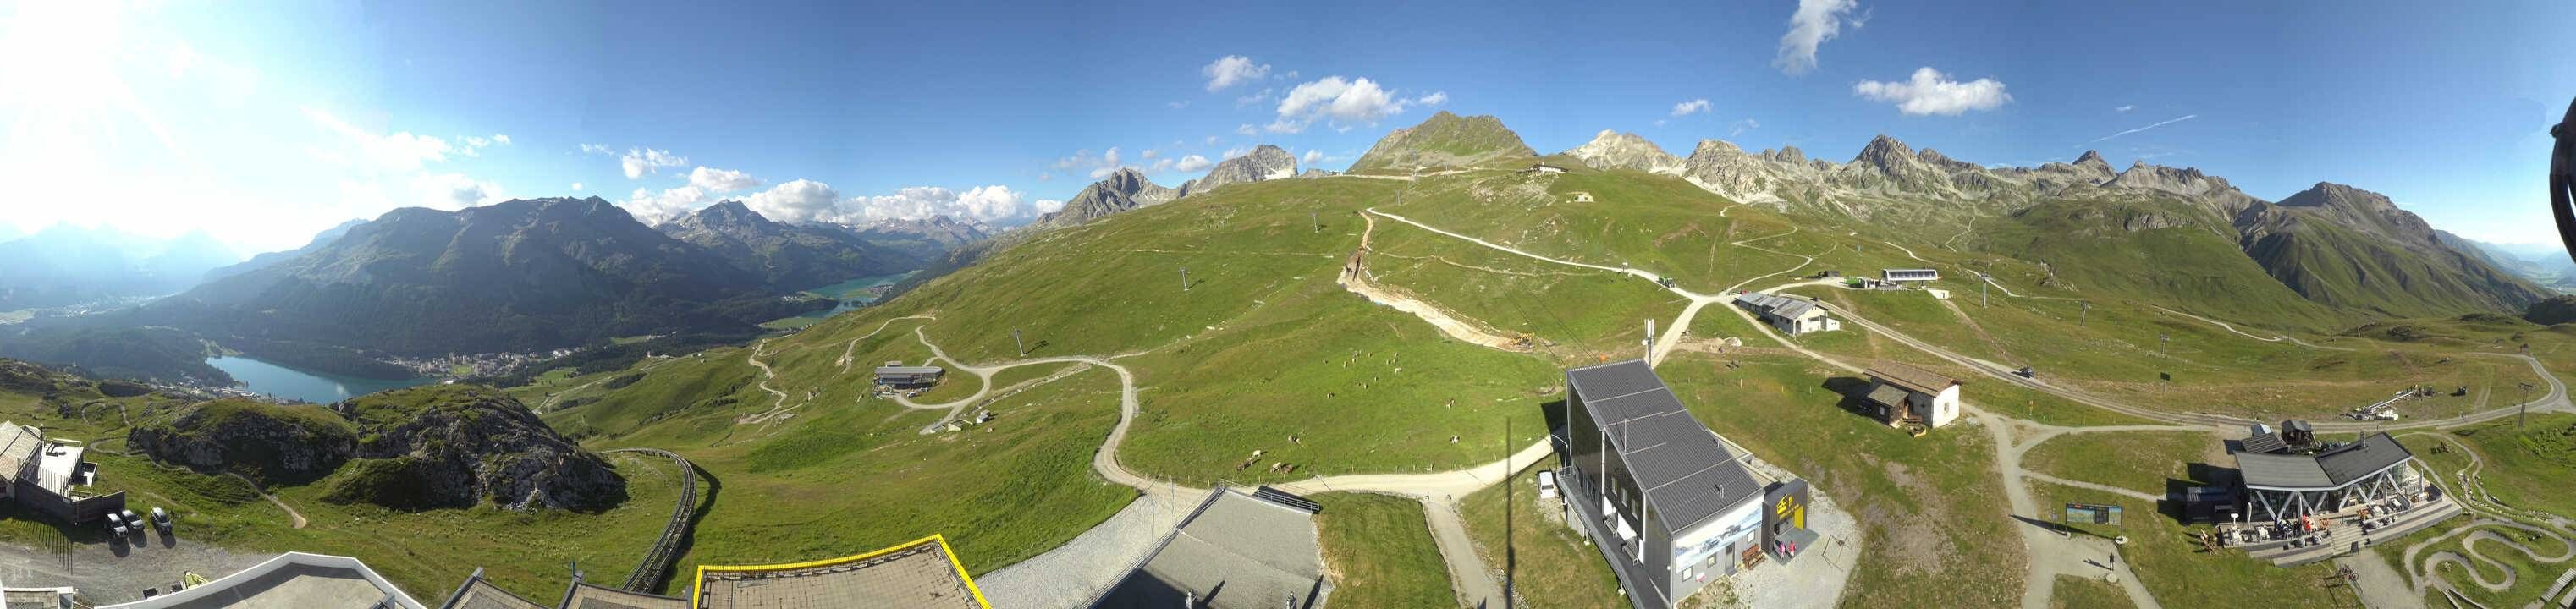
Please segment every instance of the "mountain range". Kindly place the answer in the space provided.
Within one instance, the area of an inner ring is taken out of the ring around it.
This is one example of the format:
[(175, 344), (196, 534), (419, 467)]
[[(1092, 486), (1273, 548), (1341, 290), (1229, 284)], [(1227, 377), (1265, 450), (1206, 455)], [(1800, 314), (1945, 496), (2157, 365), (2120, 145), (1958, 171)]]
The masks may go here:
[[(1848, 219), (1901, 232), (1939, 231), (1957, 245), (2049, 264), (2060, 270), (2059, 279), (2119, 286), (2140, 294), (2176, 298), (2227, 297), (2255, 301), (2279, 315), (2256, 315), (2284, 322), (2341, 322), (2353, 315), (2406, 317), (2518, 311), (2549, 292), (2444, 239), (2423, 220), (2380, 194), (2328, 182), (2273, 202), (2245, 194), (2220, 176), (2139, 161), (2117, 171), (2097, 152), (2087, 151), (2070, 162), (2027, 167), (1991, 167), (1953, 159), (1929, 148), (1917, 151), (1889, 136), (1873, 138), (1847, 163), (1811, 159), (1795, 147), (1749, 153), (1724, 140), (1702, 140), (1688, 158), (1676, 158), (1636, 135), (1603, 131), (1592, 141), (1565, 153), (1593, 167), (1675, 175), (1730, 198), (1794, 214)], [(2269, 276), (2276, 285), (2244, 292), (2247, 277)]]
[(33, 234), (0, 243), (0, 289), (0, 311), (59, 306), (173, 294), (194, 284), (210, 269), (238, 262), (241, 256), (203, 232), (190, 232), (171, 239), (158, 239), (125, 233), (111, 228), (90, 228), (64, 224), (42, 229)]

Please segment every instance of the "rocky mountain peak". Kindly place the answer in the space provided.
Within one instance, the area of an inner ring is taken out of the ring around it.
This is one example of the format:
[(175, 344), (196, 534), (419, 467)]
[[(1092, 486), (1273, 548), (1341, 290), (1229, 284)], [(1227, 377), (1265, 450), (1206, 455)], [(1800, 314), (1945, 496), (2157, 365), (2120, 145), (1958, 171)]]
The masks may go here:
[(2087, 150), (2075, 160), (2073, 164), (2078, 167), (2098, 169), (2106, 173), (2111, 171), (2110, 165), (2097, 151)]
[(1231, 184), (1288, 178), (1297, 175), (1298, 161), (1292, 153), (1273, 145), (1263, 144), (1244, 155), (1224, 160), (1213, 167), (1204, 177), (1186, 182), (1176, 192), (1175, 197), (1186, 197)]
[(1038, 220), (1038, 224), (1061, 225), (1079, 224), (1102, 216), (1171, 201), (1179, 196), (1178, 190), (1152, 183), (1144, 174), (1131, 168), (1122, 167), (1103, 179), (1088, 186), (1065, 204), (1059, 211), (1047, 214)]
[(1883, 168), (1890, 167), (1906, 158), (1914, 156), (1913, 152), (1902, 142), (1889, 136), (1882, 134), (1872, 139), (1853, 160), (1854, 163), (1861, 163)]
[(1785, 146), (1775, 152), (1766, 151), (1765, 157), (1776, 162), (1784, 163), (1801, 166), (1807, 165), (1807, 159), (1802, 151), (1794, 146)]
[(1649, 140), (1631, 133), (1622, 133), (1612, 130), (1602, 130), (1592, 141), (1566, 152), (1592, 166), (1604, 169), (1627, 169), (1660, 173), (1679, 173), (1683, 167), (1682, 160), (1666, 152)]
[(727, 200), (704, 208), (675, 220), (681, 227), (694, 228), (719, 229), (742, 227), (761, 227), (774, 222), (748, 208), (746, 204), (738, 200)]

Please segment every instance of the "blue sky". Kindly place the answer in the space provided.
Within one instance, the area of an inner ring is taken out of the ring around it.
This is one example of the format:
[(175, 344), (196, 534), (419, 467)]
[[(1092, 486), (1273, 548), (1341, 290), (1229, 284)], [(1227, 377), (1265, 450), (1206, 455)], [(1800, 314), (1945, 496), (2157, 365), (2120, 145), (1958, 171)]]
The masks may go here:
[[(1339, 170), (1383, 134), (1440, 110), (1499, 116), (1541, 152), (1573, 148), (1604, 128), (1638, 132), (1683, 155), (1701, 138), (1723, 138), (1753, 150), (1795, 144), (1819, 159), (1846, 160), (1878, 132), (1987, 165), (2067, 160), (2092, 147), (2121, 167), (2135, 159), (2204, 169), (2268, 200), (2329, 180), (2384, 192), (2439, 227), (2497, 242), (2550, 241), (2540, 186), (2549, 126), (2576, 92), (2576, 69), (2547, 26), (2576, 22), (2576, 3), (2532, 2), (2456, 7), (2397, 2), (2215, 3), (2203, 6), (2020, 2), (1912, 4), (1809, 0), (1802, 29), (1799, 2), (1701, 3), (1693, 6), (1269, 4), (1260, 6), (907, 3), (750, 6), (604, 2), (530, 8), (511, 3), (32, 4), (0, 8), (0, 179), (15, 189), (0, 220), (25, 231), (64, 221), (163, 234), (202, 228), (246, 250), (288, 248), (328, 225), (406, 205), (456, 207), (518, 197), (599, 195), (650, 217), (737, 197), (774, 216), (841, 221), (947, 213), (1007, 224), (1025, 221), (1113, 166), (1137, 166), (1168, 186), (1200, 173), (1180, 170), (1267, 142)], [(1828, 22), (1835, 28), (1801, 71), (1794, 40)]]

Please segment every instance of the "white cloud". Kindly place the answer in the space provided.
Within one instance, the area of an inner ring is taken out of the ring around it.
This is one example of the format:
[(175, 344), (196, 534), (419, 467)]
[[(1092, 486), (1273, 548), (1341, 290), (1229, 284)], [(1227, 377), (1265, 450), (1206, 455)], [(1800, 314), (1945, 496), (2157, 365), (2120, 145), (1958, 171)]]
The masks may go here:
[(1361, 122), (1373, 126), (1380, 120), (1403, 111), (1411, 101), (1390, 94), (1377, 83), (1366, 78), (1344, 79), (1338, 76), (1329, 76), (1294, 87), (1282, 100), (1277, 109), (1278, 118), (1264, 129), (1274, 133), (1298, 133), (1319, 120), (1341, 129)]
[(1449, 99), (1444, 90), (1435, 92), (1415, 99), (1413, 103), (1417, 105), (1429, 107), (1435, 107), (1445, 103)]
[(639, 221), (649, 225), (657, 225), (687, 214), (714, 201), (705, 190), (695, 186), (682, 186), (657, 193), (641, 188), (634, 189), (628, 200), (617, 202)]
[(2198, 115), (2192, 114), (2159, 122), (2141, 127), (2126, 130), (2092, 140), (2088, 143), (2095, 143), (2127, 135), (2145, 131), (2172, 124), (2196, 119)]
[(1214, 162), (1200, 155), (1193, 154), (1181, 158), (1174, 166), (1178, 171), (1193, 172), (1201, 171), (1213, 166)]
[(893, 194), (852, 198), (849, 202), (852, 208), (842, 213), (839, 221), (852, 222), (893, 219), (922, 219), (937, 216), (947, 216), (968, 221), (1007, 225), (1032, 221), (1039, 215), (1061, 209), (1063, 201), (1051, 200), (1029, 201), (1024, 194), (999, 185), (990, 185), (959, 192), (944, 187), (920, 186), (903, 188)]
[[(1821, 44), (1836, 37), (1841, 29), (1842, 17), (1857, 7), (1857, 0), (1801, 0), (1790, 21), (1791, 27), (1781, 38), (1773, 65), (1788, 74), (1797, 75), (1811, 71), (1817, 64), (1816, 53)], [(1853, 19), (1852, 25), (1857, 30), (1866, 18)]]
[(1310, 149), (1303, 155), (1301, 160), (1303, 164), (1311, 165), (1322, 161), (1324, 157), (1320, 150)]
[(1150, 148), (1140, 153), (1140, 158), (1147, 160), (1156, 159), (1160, 154), (1158, 150)]
[(1729, 137), (1734, 137), (1745, 131), (1756, 129), (1760, 127), (1759, 123), (1753, 119), (1748, 118), (1733, 123), (1730, 130)]
[(614, 154), (614, 150), (609, 146), (602, 144), (585, 144), (579, 144), (580, 151), (585, 154), (590, 154), (609, 155)]
[(630, 179), (637, 179), (648, 173), (655, 173), (660, 169), (682, 166), (688, 163), (687, 158), (671, 154), (664, 150), (645, 148), (631, 148), (620, 160), (624, 174)]
[[(1204, 143), (1207, 145), (1216, 145), (1220, 140), (1219, 136), (1212, 135), (1204, 138)], [(1247, 124), (1248, 125), (1243, 126), (1247, 128), (1251, 126)]]
[(1170, 109), (1179, 109), (1184, 108), (1190, 103), (1184, 99), (1179, 101), (1175, 101), (1167, 102), (1166, 106)]
[(1202, 68), (1202, 73), (1210, 79), (1206, 87), (1209, 92), (1218, 91), (1243, 82), (1264, 78), (1269, 74), (1270, 66), (1266, 64), (1255, 64), (1246, 56), (1233, 55), (1220, 58)]
[(1237, 147), (1228, 149), (1223, 152), (1221, 158), (1226, 159), (1231, 159), (1243, 156), (1249, 153), (1254, 148), (1248, 147)]
[(1094, 179), (1106, 177), (1125, 165), (1118, 147), (1112, 147), (1097, 155), (1088, 150), (1079, 150), (1073, 155), (1061, 158), (1050, 165), (1053, 170), (1072, 172), (1084, 172)]
[(1174, 159), (1165, 158), (1154, 162), (1150, 167), (1150, 171), (1158, 173), (1168, 171), (1172, 169), (1175, 163)]
[(2122, 105), (2114, 108), (2115, 112), (2124, 113), (2129, 112), (2137, 108), (2135, 105)]
[(496, 134), (491, 137), (493, 141), (500, 145), (511, 145), (513, 142), (511, 138), (505, 134)]
[(704, 166), (699, 166), (692, 170), (688, 177), (689, 184), (716, 193), (739, 191), (759, 187), (764, 183), (743, 171), (716, 169)]
[(453, 210), (504, 201), (499, 184), (475, 180), (460, 173), (424, 174), (413, 177), (412, 189), (420, 205), (433, 208)]
[[(393, 171), (408, 171), (420, 169), (425, 163), (445, 161), (456, 148), (441, 138), (415, 135), (408, 132), (397, 132), (387, 135), (382, 135), (351, 125), (328, 113), (318, 110), (306, 109), (308, 118), (321, 126), (350, 140), (356, 146), (358, 158), (366, 162), (370, 168)], [(335, 158), (346, 158), (335, 155), (325, 155)]]
[(1263, 102), (1267, 100), (1275, 93), (1275, 89), (1266, 87), (1257, 92), (1242, 96), (1237, 97), (1234, 104), (1239, 108)]
[(1705, 98), (1701, 98), (1675, 104), (1669, 115), (1676, 118), (1698, 113), (1710, 112), (1712, 106), (1711, 102)]
[(743, 201), (748, 208), (770, 219), (786, 222), (838, 221), (844, 216), (839, 207), (839, 193), (827, 184), (805, 179), (799, 179), (781, 184), (768, 190), (745, 197)]
[(1988, 77), (1969, 82), (1952, 81), (1932, 67), (1923, 67), (1914, 72), (1909, 81), (1901, 82), (1862, 81), (1854, 86), (1854, 94), (1871, 100), (1894, 103), (1905, 115), (1958, 115), (1970, 110), (1992, 110), (2012, 100), (2004, 84)]
[(585, 190), (582, 182), (573, 182), (569, 185), (571, 190), (577, 192)]

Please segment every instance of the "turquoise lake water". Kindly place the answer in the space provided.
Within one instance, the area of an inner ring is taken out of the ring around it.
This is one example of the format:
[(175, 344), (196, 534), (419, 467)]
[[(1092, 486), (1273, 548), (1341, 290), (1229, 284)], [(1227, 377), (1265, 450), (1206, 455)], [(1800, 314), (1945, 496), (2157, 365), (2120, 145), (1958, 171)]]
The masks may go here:
[(399, 380), (367, 379), (303, 371), (251, 358), (235, 356), (220, 356), (207, 359), (207, 363), (221, 370), (244, 384), (252, 392), (319, 403), (328, 403), (380, 391), (421, 385), (436, 382), (434, 378), (425, 377)]

